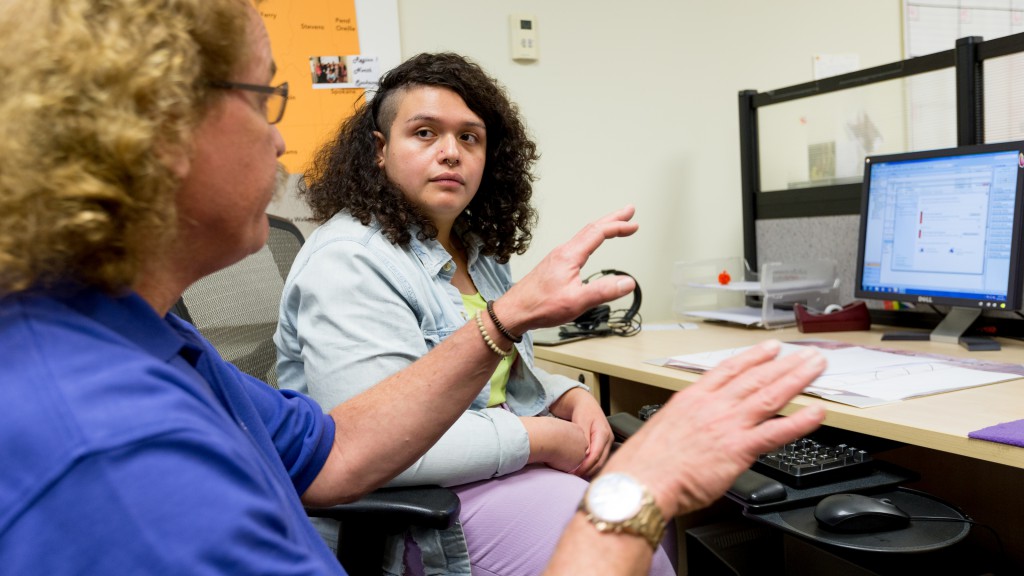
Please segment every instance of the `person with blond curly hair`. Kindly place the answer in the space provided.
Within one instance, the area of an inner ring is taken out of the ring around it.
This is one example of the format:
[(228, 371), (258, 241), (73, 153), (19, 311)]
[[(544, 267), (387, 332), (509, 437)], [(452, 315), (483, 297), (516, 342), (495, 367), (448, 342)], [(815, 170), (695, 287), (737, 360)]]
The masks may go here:
[[(168, 312), (187, 286), (265, 246), (269, 228), (265, 211), (275, 187), (277, 159), (286, 149), (276, 125), (284, 113), (289, 87), (277, 83), (267, 32), (253, 4), (245, 0), (12, 0), (0, 3), (0, 232), (0, 350), (4, 411), (0, 423), (0, 566), (5, 574), (91, 575), (150, 574), (344, 574), (307, 518), (302, 505), (320, 506), (353, 500), (390, 480), (421, 456), (455, 422), (479, 391), (478, 380), (493, 372), (500, 358), (492, 349), (511, 346), (491, 317), (451, 335), (435, 353), (325, 414), (316, 402), (297, 392), (276, 390), (225, 362), (195, 328)], [(734, 392), (750, 390), (786, 401), (812, 372), (788, 359), (764, 363), (774, 353), (766, 348), (662, 411), (738, 429), (728, 435), (729, 456), (702, 462), (697, 452), (644, 465), (657, 446), (689, 430), (656, 418), (607, 465), (647, 485), (658, 507), (654, 524), (708, 503), (758, 450), (815, 424), (814, 414), (761, 423), (781, 404), (759, 401), (737, 410)], [(517, 332), (560, 323), (591, 306), (629, 293), (630, 280), (580, 284), (579, 269), (603, 240), (636, 232), (630, 207), (594, 222), (561, 247), (494, 304), (506, 328)], [(603, 562), (644, 571), (652, 552), (645, 539), (602, 532), (578, 513), (550, 568), (557, 573), (593, 573), (583, 550), (602, 551)], [(688, 414), (688, 403), (703, 398), (701, 414)], [(692, 466), (712, 473), (685, 473)], [(779, 384), (760, 385), (769, 376)]]

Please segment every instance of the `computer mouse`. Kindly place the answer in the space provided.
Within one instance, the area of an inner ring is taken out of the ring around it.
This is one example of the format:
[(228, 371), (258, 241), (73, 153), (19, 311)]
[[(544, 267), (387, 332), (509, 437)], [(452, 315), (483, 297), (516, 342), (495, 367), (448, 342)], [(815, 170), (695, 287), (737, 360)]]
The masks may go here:
[(909, 526), (910, 516), (896, 505), (885, 499), (880, 499), (858, 494), (834, 494), (823, 499), (815, 506), (814, 515), (820, 527), (833, 532), (856, 533), (882, 532), (900, 529)]

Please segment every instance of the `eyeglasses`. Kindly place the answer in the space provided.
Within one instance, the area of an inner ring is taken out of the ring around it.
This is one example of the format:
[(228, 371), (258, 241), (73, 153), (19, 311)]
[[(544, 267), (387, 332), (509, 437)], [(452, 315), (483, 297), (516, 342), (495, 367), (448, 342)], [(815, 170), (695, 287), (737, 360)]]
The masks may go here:
[(277, 124), (283, 117), (288, 97), (288, 83), (285, 82), (277, 86), (257, 85), (225, 81), (215, 81), (210, 83), (211, 87), (222, 89), (234, 89), (253, 92), (267, 95), (264, 104), (264, 109), (267, 121), (271, 124)]

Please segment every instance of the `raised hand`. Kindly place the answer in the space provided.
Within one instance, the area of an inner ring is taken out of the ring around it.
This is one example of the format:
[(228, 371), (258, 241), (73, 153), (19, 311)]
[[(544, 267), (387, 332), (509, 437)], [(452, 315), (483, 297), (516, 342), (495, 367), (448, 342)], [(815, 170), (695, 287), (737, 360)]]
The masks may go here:
[(607, 239), (632, 235), (639, 227), (630, 221), (635, 211), (633, 206), (627, 206), (587, 225), (570, 240), (554, 249), (530, 272), (495, 303), (495, 310), (504, 325), (516, 335), (531, 329), (558, 325), (570, 321), (584, 311), (597, 305), (629, 294), (636, 286), (631, 278), (623, 276), (607, 276), (583, 285), (580, 275), (581, 270), (592, 253)]

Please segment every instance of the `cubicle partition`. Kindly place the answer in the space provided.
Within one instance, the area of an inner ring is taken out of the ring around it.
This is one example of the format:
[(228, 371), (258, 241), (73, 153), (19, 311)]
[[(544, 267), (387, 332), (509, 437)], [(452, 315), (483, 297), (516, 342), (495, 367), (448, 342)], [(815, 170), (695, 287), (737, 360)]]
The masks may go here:
[[(840, 277), (840, 300), (846, 302), (853, 300), (863, 165), (866, 156), (1024, 139), (1024, 33), (986, 41), (979, 37), (962, 38), (949, 50), (789, 87), (761, 92), (750, 90), (739, 92), (739, 115), (745, 259), (755, 269), (765, 262), (825, 258), (836, 260)], [(872, 302), (872, 318), (875, 323), (925, 327), (937, 325), (943, 310), (886, 310), (881, 303)], [(977, 322), (997, 334), (1023, 334), (1024, 322), (1018, 312), (988, 312)]]

